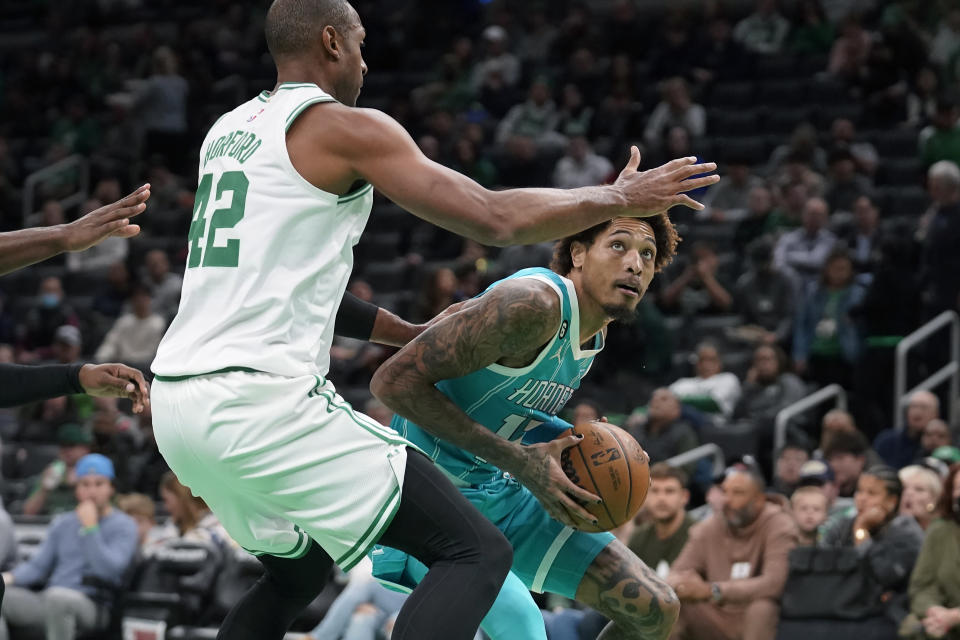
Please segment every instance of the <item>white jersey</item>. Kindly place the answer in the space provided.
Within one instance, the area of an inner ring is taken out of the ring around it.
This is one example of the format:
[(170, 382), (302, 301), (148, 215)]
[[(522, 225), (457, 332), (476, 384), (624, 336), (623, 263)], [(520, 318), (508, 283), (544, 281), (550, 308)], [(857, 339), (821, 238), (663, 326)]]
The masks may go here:
[(340, 197), (312, 186), (294, 168), (287, 153), (286, 131), (309, 105), (335, 100), (311, 83), (284, 83), (271, 95), (266, 91), (221, 117), (208, 132), (200, 151), (199, 182), (189, 234), (190, 245), (179, 310), (159, 346), (152, 370), (162, 379), (185, 377), (229, 369), (248, 369), (292, 377), (327, 372), (335, 317), (353, 266), (353, 250), (367, 222), (372, 204), (372, 185), (365, 184)]

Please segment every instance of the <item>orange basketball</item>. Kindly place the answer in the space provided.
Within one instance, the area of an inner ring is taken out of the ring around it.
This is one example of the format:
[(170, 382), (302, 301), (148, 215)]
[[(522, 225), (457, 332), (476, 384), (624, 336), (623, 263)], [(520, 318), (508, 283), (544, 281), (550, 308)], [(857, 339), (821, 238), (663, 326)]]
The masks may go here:
[(582, 442), (565, 450), (562, 454), (561, 460), (564, 471), (573, 482), (588, 491), (603, 499), (603, 505), (590, 504), (583, 506), (599, 520), (598, 526), (583, 523), (578, 526), (580, 530), (595, 532), (612, 530), (633, 518), (644, 503), (650, 483), (649, 458), (632, 436), (615, 425), (597, 421), (576, 424), (572, 431), (583, 435)]

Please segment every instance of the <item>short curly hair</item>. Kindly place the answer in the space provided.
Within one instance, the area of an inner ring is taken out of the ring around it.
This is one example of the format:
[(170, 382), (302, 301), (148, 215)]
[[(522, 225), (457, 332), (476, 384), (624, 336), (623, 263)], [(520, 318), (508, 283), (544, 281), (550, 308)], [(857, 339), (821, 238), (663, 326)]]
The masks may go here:
[[(655, 273), (659, 272), (672, 262), (676, 254), (677, 246), (681, 240), (676, 228), (665, 211), (642, 219), (652, 227), (656, 244)], [(579, 242), (588, 246), (592, 245), (598, 235), (602, 232), (611, 224), (611, 220), (584, 230), (576, 234), (563, 238), (556, 243), (550, 267), (557, 274), (565, 276), (573, 270), (571, 247), (574, 242)]]

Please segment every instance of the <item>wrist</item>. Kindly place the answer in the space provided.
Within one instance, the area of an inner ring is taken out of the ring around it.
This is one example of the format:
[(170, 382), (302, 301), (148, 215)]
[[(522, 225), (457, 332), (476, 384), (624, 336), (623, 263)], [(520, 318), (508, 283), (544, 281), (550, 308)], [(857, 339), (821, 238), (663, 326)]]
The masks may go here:
[(52, 233), (51, 238), (52, 245), (57, 254), (69, 252), (70, 250), (70, 230), (68, 224), (61, 224), (50, 227)]

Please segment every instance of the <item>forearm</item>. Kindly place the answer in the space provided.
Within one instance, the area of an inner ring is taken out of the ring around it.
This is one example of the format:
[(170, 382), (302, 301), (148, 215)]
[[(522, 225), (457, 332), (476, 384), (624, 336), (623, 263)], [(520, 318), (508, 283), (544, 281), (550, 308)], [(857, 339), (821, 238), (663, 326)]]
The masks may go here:
[(390, 346), (402, 347), (421, 333), (425, 329), (423, 325), (409, 323), (393, 313), (380, 307), (377, 312), (373, 327), (369, 339), (372, 342)]
[(47, 497), (47, 492), (44, 488), (39, 488), (23, 503), (22, 510), (24, 514), (30, 516), (39, 514), (42, 510), (45, 504)]
[(732, 304), (732, 297), (715, 278), (711, 277), (704, 280), (704, 283), (710, 297), (716, 307), (725, 310), (729, 308)]
[(52, 226), (20, 230), (6, 233), (0, 233), (0, 275), (5, 274), (52, 257), (65, 251), (63, 227), (59, 226)]
[(64, 365), (50, 365), (32, 366), (8, 364), (0, 364), (0, 407), (8, 407), (70, 394), (84, 393), (84, 388), (80, 385), (79, 374), (82, 364)]
[(515, 475), (523, 468), (525, 457), (522, 447), (496, 435), (488, 429), (475, 422), (420, 373), (411, 359), (401, 352), (382, 366), (374, 376), (371, 385), (371, 393), (392, 410), (437, 437), (482, 458), (490, 464)]

